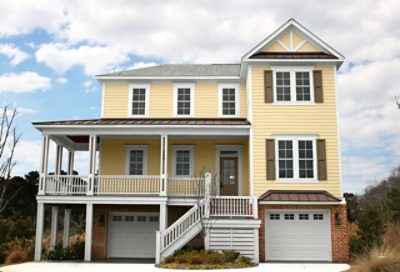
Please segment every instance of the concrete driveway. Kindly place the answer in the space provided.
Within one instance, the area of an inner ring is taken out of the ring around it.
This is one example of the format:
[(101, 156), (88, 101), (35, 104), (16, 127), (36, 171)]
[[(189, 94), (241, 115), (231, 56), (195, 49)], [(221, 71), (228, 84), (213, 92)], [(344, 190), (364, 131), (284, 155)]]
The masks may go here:
[[(130, 272), (134, 271), (147, 272), (160, 272), (171, 271), (176, 272), (188, 270), (169, 270), (157, 268), (152, 264), (137, 264), (115, 263), (89, 263), (67, 262), (29, 262), (27, 263), (19, 264), (0, 267), (0, 272), (110, 272), (114, 271), (123, 272)], [(306, 263), (261, 263), (258, 267), (242, 269), (218, 270), (207, 270), (210, 271), (214, 271), (255, 272), (304, 272), (337, 272), (344, 271), (350, 268), (350, 266), (346, 264), (326, 264), (316, 263), (312, 264)]]

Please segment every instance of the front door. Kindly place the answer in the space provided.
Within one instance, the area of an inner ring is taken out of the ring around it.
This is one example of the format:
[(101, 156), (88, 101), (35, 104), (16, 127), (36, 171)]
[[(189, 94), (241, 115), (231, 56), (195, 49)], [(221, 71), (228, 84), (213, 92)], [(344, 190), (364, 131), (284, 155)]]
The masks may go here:
[(221, 157), (220, 160), (220, 195), (225, 195), (234, 196), (238, 195), (238, 158), (236, 157)]

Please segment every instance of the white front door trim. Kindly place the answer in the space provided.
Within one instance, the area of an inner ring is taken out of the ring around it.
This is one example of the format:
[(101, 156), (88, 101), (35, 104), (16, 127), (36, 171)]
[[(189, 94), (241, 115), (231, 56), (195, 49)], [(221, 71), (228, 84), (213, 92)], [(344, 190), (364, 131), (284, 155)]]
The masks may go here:
[[(237, 178), (238, 186), (238, 194), (239, 196), (243, 195), (243, 183), (242, 185), (243, 179), (242, 171), (243, 153), (242, 155), (243, 146), (241, 145), (216, 145), (216, 171), (215, 175), (216, 181), (216, 195), (220, 195), (220, 159), (224, 155), (221, 155), (221, 151), (235, 151), (237, 152), (238, 162), (238, 180)], [(234, 156), (230, 155), (230, 157), (235, 157), (235, 154)]]

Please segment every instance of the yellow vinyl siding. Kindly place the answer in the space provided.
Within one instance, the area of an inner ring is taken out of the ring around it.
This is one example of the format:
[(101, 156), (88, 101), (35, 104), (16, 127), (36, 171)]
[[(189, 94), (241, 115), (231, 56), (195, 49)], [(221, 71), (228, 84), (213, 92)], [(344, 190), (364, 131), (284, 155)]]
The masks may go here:
[(128, 98), (129, 96), (128, 91), (129, 87), (128, 83), (105, 83), (104, 88), (103, 99), (104, 103), (103, 108), (104, 109), (103, 116), (104, 118), (123, 117), (128, 117)]
[(287, 48), (288, 48), (292, 47), (290, 45), (290, 31), (287, 31), (286, 33), (282, 35), (279, 39)]
[(269, 46), (266, 48), (260, 51), (269, 52), (286, 52), (286, 50), (278, 43), (276, 42), (274, 43), (270, 46)]
[(293, 31), (293, 47), (295, 48), (303, 42), (305, 40), (295, 31)]
[[(318, 190), (326, 190), (339, 197), (340, 190), (338, 142), (335, 93), (333, 66), (328, 64), (327, 66), (317, 66), (314, 68), (323, 71), (323, 81), (324, 103), (306, 106), (302, 105), (277, 105), (264, 103), (264, 71), (271, 68), (264, 66), (252, 66), (253, 98), (253, 125), (254, 179), (255, 193), (259, 195), (270, 189), (305, 190), (309, 189)], [(280, 183), (266, 180), (266, 155), (265, 140), (273, 137), (274, 134), (317, 134), (319, 138), (326, 140), (326, 149), (328, 180), (315, 183)]]
[(297, 51), (300, 52), (319, 52), (322, 50), (319, 50), (313, 46), (308, 42), (307, 42)]
[[(129, 117), (128, 109), (129, 105), (129, 83), (106, 83), (104, 89), (104, 109), (103, 118), (124, 118)], [(173, 108), (174, 99), (173, 94), (173, 83), (169, 82), (170, 83), (150, 83), (149, 118), (170, 118), (174, 117)], [(195, 83), (194, 102), (194, 118), (218, 118), (218, 83)], [(241, 84), (239, 93), (240, 101), (240, 117), (246, 118), (247, 109), (246, 108), (247, 103), (246, 98), (246, 89), (245, 84)]]
[[(242, 145), (242, 191), (244, 195), (249, 195), (249, 185), (248, 172), (249, 168), (248, 143), (248, 139), (238, 140), (192, 140), (170, 139), (168, 150), (168, 175), (173, 176), (173, 159), (172, 154), (173, 150), (172, 145), (194, 145), (194, 175), (198, 177), (206, 171), (210, 171), (215, 178), (216, 173), (216, 145)], [(102, 139), (100, 153), (101, 166), (100, 171), (101, 175), (126, 175), (126, 145), (148, 145), (147, 175), (160, 175), (160, 140), (145, 140), (113, 139)]]

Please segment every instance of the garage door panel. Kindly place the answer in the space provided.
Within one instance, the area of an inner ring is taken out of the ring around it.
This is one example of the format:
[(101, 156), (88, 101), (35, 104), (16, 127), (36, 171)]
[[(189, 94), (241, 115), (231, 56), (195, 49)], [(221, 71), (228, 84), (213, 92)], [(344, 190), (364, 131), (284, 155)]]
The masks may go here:
[(300, 211), (266, 211), (266, 260), (303, 261), (331, 261), (330, 222), (329, 211)]
[(108, 256), (112, 258), (155, 258), (155, 253), (156, 231), (159, 229), (158, 214), (154, 213), (143, 213), (121, 212), (117, 212), (110, 215), (110, 219)]

